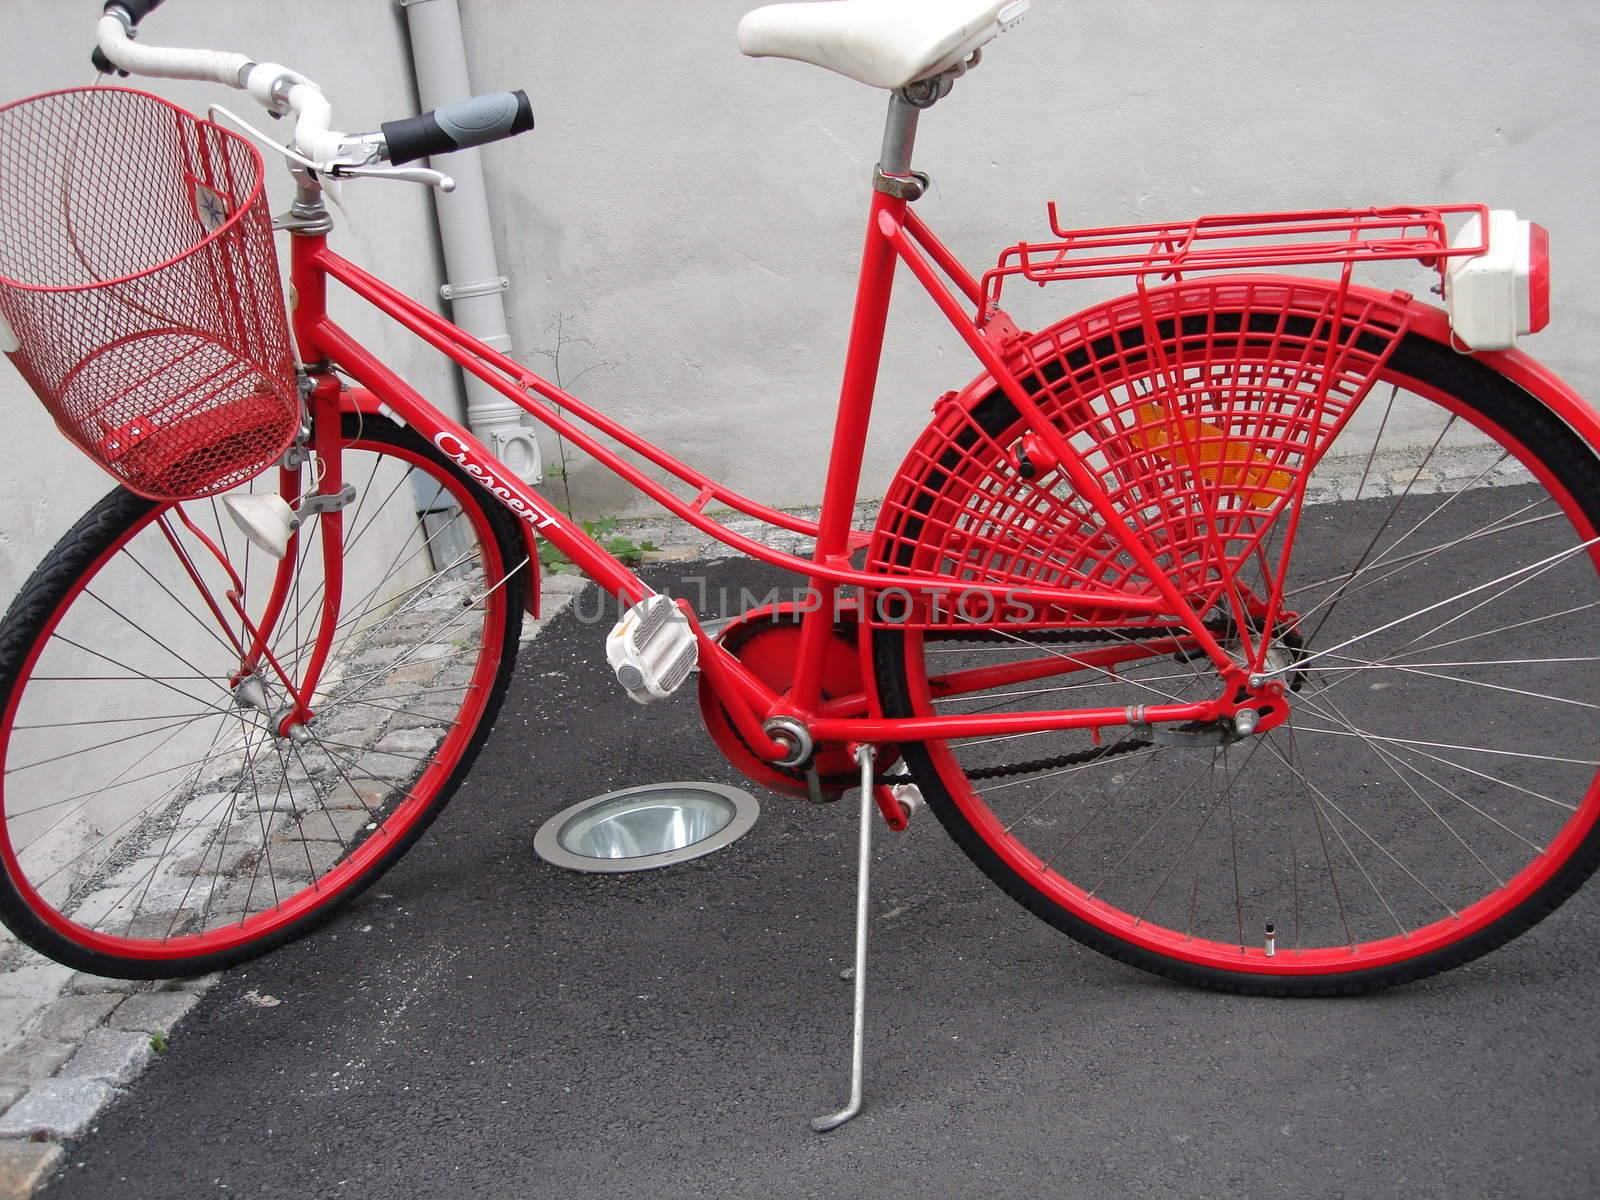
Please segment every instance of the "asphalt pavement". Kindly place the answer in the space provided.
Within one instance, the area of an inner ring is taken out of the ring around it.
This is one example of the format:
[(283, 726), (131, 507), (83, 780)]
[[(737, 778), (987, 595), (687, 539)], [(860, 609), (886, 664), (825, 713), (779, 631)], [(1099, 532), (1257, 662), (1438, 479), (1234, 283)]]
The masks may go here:
[[(418, 849), (321, 933), (225, 976), (174, 1035), (167, 1053), (71, 1152), (48, 1197), (83, 1197), (651, 1197), (1592, 1196), (1600, 1192), (1597, 1012), (1600, 1008), (1600, 888), (1592, 884), (1533, 932), (1479, 962), (1421, 984), (1351, 1000), (1279, 1001), (1222, 996), (1169, 984), (1088, 952), (1022, 910), (981, 877), (927, 815), (901, 835), (878, 833), (866, 1113), (841, 1131), (818, 1137), (806, 1121), (843, 1101), (848, 1067), (855, 804), (816, 808), (759, 791), (763, 814), (748, 837), (712, 857), (658, 872), (606, 877), (559, 872), (534, 858), (532, 836), (543, 819), (581, 798), (629, 784), (688, 778), (741, 783), (703, 734), (692, 697), (639, 709), (610, 680), (597, 627), (567, 612), (527, 647), (500, 722), (474, 773)], [(771, 578), (744, 563), (692, 569), (719, 586), (765, 589)]]

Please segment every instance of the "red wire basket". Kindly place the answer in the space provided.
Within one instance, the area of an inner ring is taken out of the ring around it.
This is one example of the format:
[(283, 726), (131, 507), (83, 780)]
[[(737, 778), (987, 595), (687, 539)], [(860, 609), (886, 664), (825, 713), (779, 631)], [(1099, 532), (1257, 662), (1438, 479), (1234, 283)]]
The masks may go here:
[(150, 94), (119, 88), (85, 88), (48, 93), (0, 108), (0, 343), (66, 436), (130, 490), (157, 500), (182, 500), (213, 494), (245, 482), (281, 456), (298, 431), (300, 406), (259, 152), (248, 141)]

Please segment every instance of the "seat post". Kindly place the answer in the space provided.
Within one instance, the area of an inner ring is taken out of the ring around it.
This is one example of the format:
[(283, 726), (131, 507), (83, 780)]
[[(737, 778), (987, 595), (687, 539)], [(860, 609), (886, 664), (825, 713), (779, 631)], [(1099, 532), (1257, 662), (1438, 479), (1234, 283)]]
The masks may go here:
[(891, 93), (882, 148), (878, 165), (879, 171), (888, 176), (905, 176), (910, 175), (912, 156), (921, 109), (908, 100), (903, 89), (898, 89)]

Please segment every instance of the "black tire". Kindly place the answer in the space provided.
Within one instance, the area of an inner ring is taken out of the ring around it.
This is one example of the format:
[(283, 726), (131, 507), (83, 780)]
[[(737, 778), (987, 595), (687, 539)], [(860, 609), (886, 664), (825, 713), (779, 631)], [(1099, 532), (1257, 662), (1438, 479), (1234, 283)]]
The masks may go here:
[[(965, 776), (954, 780), (941, 771), (928, 745), (914, 742), (899, 749), (934, 812), (965, 854), (994, 882), (1022, 906), (1081, 943), (1119, 961), (1179, 982), (1230, 992), (1276, 996), (1322, 996), (1352, 994), (1410, 982), (1465, 964), (1525, 932), (1564, 902), (1600, 866), (1600, 825), (1592, 825), (1538, 889), (1473, 933), (1426, 953), (1366, 969), (1277, 975), (1197, 963), (1132, 942), (1066, 906), (1034, 881), (1006, 860), (980, 832), (953, 794), (970, 783)], [(1406, 336), (1396, 348), (1385, 375), (1415, 381), (1453, 397), (1519, 441), (1564, 488), (1592, 528), (1600, 528), (1600, 463), (1593, 449), (1537, 399), (1478, 360), (1415, 334)], [(874, 631), (875, 682), (886, 714), (892, 717), (919, 715), (908, 663), (916, 635), (880, 628)], [(1016, 410), (997, 391), (975, 404), (972, 421), (988, 436), (1004, 443), (1018, 425)], [(1591, 787), (1581, 811), (1589, 813), (1596, 797)]]
[[(110, 954), (84, 945), (42, 918), (27, 901), (11, 875), (14, 861), (7, 836), (6, 870), (0, 874), (0, 919), (19, 939), (58, 962), (93, 974), (136, 979), (192, 976), (236, 965), (312, 931), (375, 881), (417, 843), (472, 768), (498, 712), (514, 666), (529, 579), (526, 544), (513, 517), (482, 494), (473, 481), (415, 433), (378, 418), (345, 417), (344, 436), (379, 455), (390, 449), (426, 462), (426, 470), (451, 477), (464, 495), (483, 498), (479, 510), (509, 574), (502, 585), (506, 596), (499, 662), (485, 705), (455, 765), (418, 812), (407, 816), (403, 833), (326, 902), (259, 937), (213, 952), (165, 958)], [(106, 495), (65, 534), (21, 589), (0, 625), (0, 732), (10, 737), (14, 702), (30, 652), (55, 613), (76, 594), (78, 582), (128, 530), (164, 506), (118, 488)], [(353, 835), (340, 860), (356, 853), (363, 835)]]

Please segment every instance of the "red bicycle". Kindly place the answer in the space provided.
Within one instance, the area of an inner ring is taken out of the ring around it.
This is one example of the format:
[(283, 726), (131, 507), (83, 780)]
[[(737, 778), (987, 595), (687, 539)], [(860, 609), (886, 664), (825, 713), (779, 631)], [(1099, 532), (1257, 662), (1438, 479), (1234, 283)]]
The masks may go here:
[[(335, 132), (323, 92), (296, 72), (239, 55), (160, 49), (130, 39), (153, 0), (115, 0), (98, 27), (101, 52), (126, 71), (239, 86), (297, 124), (289, 156), (299, 193), (276, 226), (288, 235), (292, 305), (283, 311), (257, 149), (244, 138), (141, 93), (106, 87), (40, 96), (0, 111), (0, 308), (8, 350), (67, 433), (120, 480), (37, 568), (0, 626), (0, 745), (4, 752), (1, 917), (28, 944), (80, 969), (131, 977), (185, 975), (237, 962), (304, 932), (373, 881), (417, 840), (481, 749), (511, 674), (525, 612), (538, 605), (539, 541), (549, 541), (627, 609), (606, 645), (620, 681), (640, 701), (670, 696), (695, 674), (710, 734), (741, 772), (779, 793), (835, 800), (854, 785), (897, 828), (918, 791), (966, 853), (1018, 902), (1091, 948), (1197, 985), (1279, 995), (1357, 992), (1458, 966), (1525, 931), (1572, 893), (1600, 859), (1595, 621), (1600, 600), (1600, 424), (1589, 404), (1513, 345), (1548, 320), (1548, 255), (1538, 226), (1470, 204), (1262, 214), (1090, 230), (1052, 229), (969, 271), (914, 212), (928, 179), (911, 167), (916, 124), (1026, 9), (1026, 0), (874, 1), (762, 8), (740, 26), (745, 52), (810, 60), (890, 92), (821, 517), (814, 522), (746, 500), (332, 251), (326, 181), (393, 173), (443, 186), (445, 176), (399, 163), (517, 133), (532, 124), (525, 95), (486, 97), (358, 136)], [(330, 316), (329, 287), (374, 307), (695, 528), (805, 581), (807, 600), (749, 610), (713, 632), (687, 604), (659, 595)], [(978, 360), (977, 378), (940, 399), (867, 530), (852, 526), (892, 282), (903, 267)], [(1008, 286), (1121, 277), (1129, 293), (1030, 332), (1001, 307)], [(1357, 270), (1411, 261), (1444, 290), (1448, 308), (1358, 283)], [(714, 505), (815, 540), (810, 556), (783, 553), (726, 528)]]

